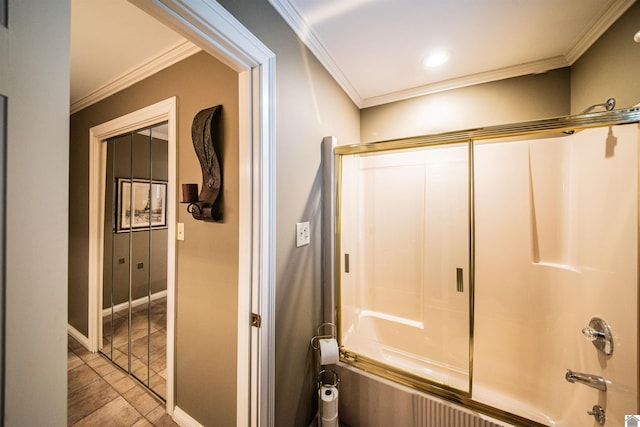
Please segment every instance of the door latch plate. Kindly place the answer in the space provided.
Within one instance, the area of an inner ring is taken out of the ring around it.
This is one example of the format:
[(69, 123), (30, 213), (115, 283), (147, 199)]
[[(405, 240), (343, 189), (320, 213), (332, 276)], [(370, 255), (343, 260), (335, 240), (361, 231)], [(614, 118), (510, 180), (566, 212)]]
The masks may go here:
[(260, 328), (261, 326), (261, 317), (259, 314), (253, 313), (251, 315), (251, 324), (253, 327)]

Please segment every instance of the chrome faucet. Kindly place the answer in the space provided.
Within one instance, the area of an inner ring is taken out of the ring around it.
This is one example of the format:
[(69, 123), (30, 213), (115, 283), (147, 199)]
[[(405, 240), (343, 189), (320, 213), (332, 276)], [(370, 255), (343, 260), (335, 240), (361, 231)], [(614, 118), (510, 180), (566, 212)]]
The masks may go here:
[(571, 383), (575, 383), (577, 382), (605, 392), (607, 391), (607, 386), (606, 382), (604, 378), (599, 376), (577, 372), (567, 369), (565, 377), (566, 380)]

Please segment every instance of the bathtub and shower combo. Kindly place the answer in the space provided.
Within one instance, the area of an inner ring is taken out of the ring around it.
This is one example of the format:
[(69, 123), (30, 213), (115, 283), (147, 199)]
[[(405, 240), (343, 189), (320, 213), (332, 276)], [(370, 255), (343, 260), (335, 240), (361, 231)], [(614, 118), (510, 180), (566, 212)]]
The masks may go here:
[(338, 370), (341, 380), (340, 419), (348, 425), (547, 426), (624, 425), (625, 416), (640, 412), (638, 393), (638, 219), (639, 107), (359, 145), (337, 145), (333, 138), (325, 138), (325, 320), (336, 323), (341, 352)]

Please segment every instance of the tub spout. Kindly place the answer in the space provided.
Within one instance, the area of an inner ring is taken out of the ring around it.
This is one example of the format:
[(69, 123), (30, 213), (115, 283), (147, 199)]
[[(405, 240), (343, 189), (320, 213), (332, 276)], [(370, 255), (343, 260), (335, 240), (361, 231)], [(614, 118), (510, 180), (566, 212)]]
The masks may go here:
[(567, 369), (565, 377), (568, 382), (575, 383), (577, 382), (605, 392), (607, 391), (607, 386), (606, 382), (604, 378), (599, 376), (577, 372)]

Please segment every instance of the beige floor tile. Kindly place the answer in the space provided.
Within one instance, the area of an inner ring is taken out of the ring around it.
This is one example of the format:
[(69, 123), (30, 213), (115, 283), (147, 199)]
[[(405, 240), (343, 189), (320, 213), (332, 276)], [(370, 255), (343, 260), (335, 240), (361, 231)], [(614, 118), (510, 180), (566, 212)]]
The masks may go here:
[(112, 371), (117, 369), (117, 367), (103, 356), (101, 356), (96, 358), (88, 360), (86, 363), (99, 375), (103, 377)]
[(155, 398), (146, 390), (142, 386), (136, 385), (137, 386), (123, 394), (123, 397), (137, 409), (141, 414), (146, 415), (147, 414), (160, 405), (160, 402)]
[(69, 370), (73, 369), (85, 363), (76, 355), (76, 354), (71, 351), (68, 351), (68, 355), (67, 359), (68, 369)]
[(166, 412), (165, 407), (161, 405), (145, 416), (154, 426), (159, 427), (172, 427), (179, 426), (173, 420)]
[(84, 362), (88, 362), (97, 358), (101, 357), (99, 353), (94, 353), (84, 350), (86, 351), (81, 352), (81, 354), (76, 353)]
[(92, 354), (92, 353), (88, 351), (88, 350), (81, 346), (79, 347), (69, 347), (73, 353), (77, 355), (78, 357), (82, 358)]
[(68, 336), (68, 348), (72, 350), (83, 348), (82, 344), (80, 344), (77, 340), (70, 336)]
[(142, 418), (131, 427), (155, 427), (154, 424), (153, 424), (145, 418)]
[(68, 395), (68, 423), (70, 425), (90, 414), (119, 396), (117, 392), (103, 379), (99, 379), (90, 383), (85, 386), (78, 389)]
[(104, 380), (108, 382), (118, 393), (123, 394), (125, 393), (137, 385), (137, 384), (134, 380), (118, 369), (104, 376)]
[(94, 426), (115, 426), (128, 427), (139, 421), (144, 419), (140, 413), (130, 404), (124, 398), (120, 396), (90, 414), (73, 425), (73, 427)]
[(100, 376), (88, 366), (83, 363), (82, 364), (73, 369), (68, 371), (68, 379), (67, 388), (68, 394), (71, 394), (77, 390), (93, 382), (100, 380)]

